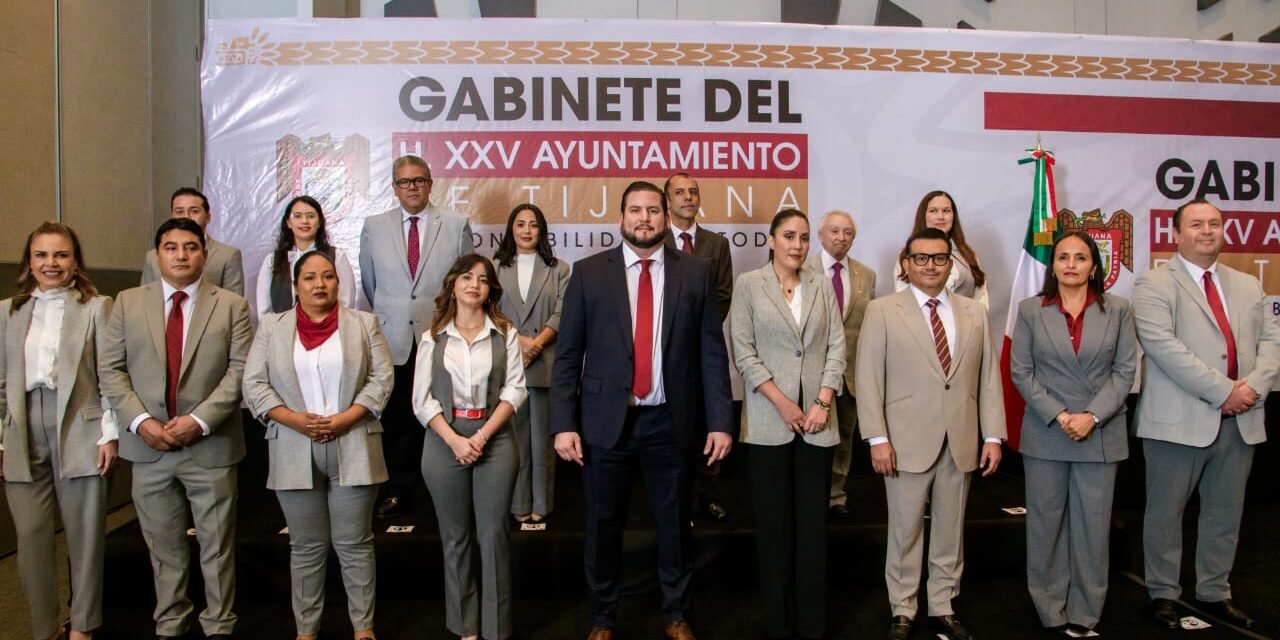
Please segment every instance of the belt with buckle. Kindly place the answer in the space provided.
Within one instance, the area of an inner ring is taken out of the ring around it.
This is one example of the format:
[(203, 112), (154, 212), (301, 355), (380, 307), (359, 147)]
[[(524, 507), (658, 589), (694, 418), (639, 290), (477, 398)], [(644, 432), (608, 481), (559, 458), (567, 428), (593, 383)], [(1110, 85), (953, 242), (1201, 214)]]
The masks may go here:
[(461, 409), (455, 408), (453, 411), (453, 417), (473, 420), (477, 420), (485, 418), (487, 413), (485, 409)]

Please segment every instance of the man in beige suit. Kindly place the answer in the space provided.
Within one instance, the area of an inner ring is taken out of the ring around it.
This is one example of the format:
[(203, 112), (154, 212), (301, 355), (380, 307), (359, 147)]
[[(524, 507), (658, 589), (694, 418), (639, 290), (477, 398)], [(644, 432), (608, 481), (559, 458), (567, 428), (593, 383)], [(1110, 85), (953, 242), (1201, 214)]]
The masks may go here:
[(241, 297), (201, 279), (206, 257), (202, 227), (187, 218), (173, 218), (160, 225), (155, 239), (161, 281), (120, 292), (109, 322), (100, 368), (101, 385), (126, 432), (121, 434), (120, 455), (133, 462), (133, 498), (153, 566), (157, 604), (154, 616), (158, 638), (185, 636), (193, 605), (186, 595), (189, 557), (185, 513), (190, 508), (199, 547), (207, 607), (198, 616), (206, 638), (228, 638), (237, 620), (231, 609), (234, 598), (234, 542), (237, 494), (235, 465), (245, 454), (240, 412), (241, 382), (252, 335), (247, 302)]
[(951, 268), (951, 243), (943, 232), (928, 227), (910, 236), (901, 263), (910, 285), (906, 290), (869, 302), (861, 331), (856, 378), (857, 408), (863, 437), (867, 438), (874, 470), (884, 476), (889, 511), (886, 580), (892, 612), (888, 638), (900, 640), (909, 637), (916, 612), (922, 560), (925, 510), (929, 505), (931, 522), (927, 600), (931, 631), (953, 640), (968, 640), (974, 637), (955, 617), (951, 601), (958, 593), (963, 564), (963, 524), (971, 472), (981, 466), (984, 478), (995, 472), (1001, 459), (1001, 443), (1006, 436), (998, 361), (982, 306), (968, 298), (949, 294), (944, 287)]
[(840, 441), (835, 449), (828, 506), (830, 515), (837, 518), (846, 518), (848, 514), (845, 484), (851, 464), (854, 435), (857, 423), (856, 402), (854, 396), (857, 344), (867, 304), (874, 297), (875, 275), (873, 270), (848, 255), (856, 235), (856, 225), (848, 212), (833, 209), (822, 216), (818, 232), (822, 250), (806, 260), (806, 267), (825, 277), (831, 284), (837, 304), (843, 318), (843, 329), (845, 337), (846, 365), (843, 379), (844, 389), (835, 399)]
[(1253, 627), (1253, 619), (1234, 605), (1228, 578), (1232, 569), (1254, 449), (1267, 438), (1262, 393), (1272, 390), (1280, 364), (1280, 330), (1266, 303), (1261, 283), (1255, 278), (1217, 262), (1224, 243), (1223, 213), (1202, 199), (1179, 206), (1173, 217), (1179, 254), (1137, 279), (1133, 293), (1135, 324), (1144, 355), (1142, 395), (1136, 411), (1137, 436), (1143, 439), (1147, 493), (1144, 527), (1145, 577), (1155, 619), (1162, 627), (1178, 628), (1181, 616), (1174, 601), (1180, 599), (1183, 515), (1193, 491), (1200, 495), (1195, 594), (1201, 610), (1240, 627)]
[[(244, 273), (241, 253), (239, 249), (217, 241), (206, 233), (205, 238), (206, 256), (203, 277), (214, 285), (228, 290), (240, 296), (244, 295)], [(176, 190), (171, 197), (171, 218), (188, 218), (196, 222), (203, 229), (207, 229), (212, 217), (209, 202), (206, 196), (198, 190), (190, 187), (183, 187)], [(144, 285), (157, 281), (160, 277), (157, 251), (149, 250), (145, 256), (140, 284)]]

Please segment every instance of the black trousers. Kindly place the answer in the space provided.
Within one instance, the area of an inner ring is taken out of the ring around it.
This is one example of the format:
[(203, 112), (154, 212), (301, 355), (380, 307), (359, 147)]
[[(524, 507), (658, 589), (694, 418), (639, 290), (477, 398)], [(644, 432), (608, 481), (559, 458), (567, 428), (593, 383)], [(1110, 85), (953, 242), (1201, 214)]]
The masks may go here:
[(384, 452), (389, 478), (382, 490), (384, 497), (396, 496), (404, 499), (417, 487), (421, 485), (422, 477), (420, 468), (425, 429), (417, 420), (412, 407), (412, 392), (416, 360), (417, 344), (415, 343), (405, 364), (394, 366), (394, 384), (382, 416)]
[(834, 448), (813, 446), (796, 437), (791, 443), (775, 446), (747, 445), (748, 479), (756, 526), (759, 574), (766, 634), (769, 638), (824, 637), (826, 621), (826, 528), (828, 499)]
[(627, 519), (635, 467), (642, 472), (650, 509), (655, 526), (658, 551), (658, 575), (662, 596), (661, 616), (664, 623), (684, 620), (691, 603), (691, 577), (693, 568), (689, 519), (690, 455), (672, 429), (669, 408), (664, 405), (656, 407), (633, 407), (628, 410), (622, 437), (614, 448), (585, 445), (584, 488), (586, 520), (584, 550), (584, 567), (589, 590), (592, 626), (615, 627), (623, 532)]

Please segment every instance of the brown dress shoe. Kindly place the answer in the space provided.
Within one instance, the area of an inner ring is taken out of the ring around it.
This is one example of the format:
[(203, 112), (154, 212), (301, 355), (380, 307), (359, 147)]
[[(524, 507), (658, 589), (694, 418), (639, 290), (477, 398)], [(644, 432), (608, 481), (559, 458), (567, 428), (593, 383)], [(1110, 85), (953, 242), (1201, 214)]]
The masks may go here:
[(696, 640), (695, 636), (687, 622), (683, 621), (677, 621), (667, 624), (664, 628), (664, 636), (669, 640)]
[(593, 627), (590, 631), (587, 637), (587, 640), (613, 640), (613, 629), (602, 627)]

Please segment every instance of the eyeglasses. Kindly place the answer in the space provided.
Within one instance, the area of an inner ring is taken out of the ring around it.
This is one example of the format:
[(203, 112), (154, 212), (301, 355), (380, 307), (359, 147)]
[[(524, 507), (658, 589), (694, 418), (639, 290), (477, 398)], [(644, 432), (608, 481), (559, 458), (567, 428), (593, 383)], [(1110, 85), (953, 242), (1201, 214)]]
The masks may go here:
[(939, 253), (933, 254), (917, 253), (913, 253), (906, 256), (911, 260), (914, 265), (924, 267), (931, 261), (936, 266), (946, 266), (952, 259), (951, 253)]
[(412, 186), (419, 188), (423, 187), (431, 182), (430, 178), (422, 177), (417, 177), (413, 178), (404, 178), (392, 181), (395, 187), (403, 190), (408, 189)]

